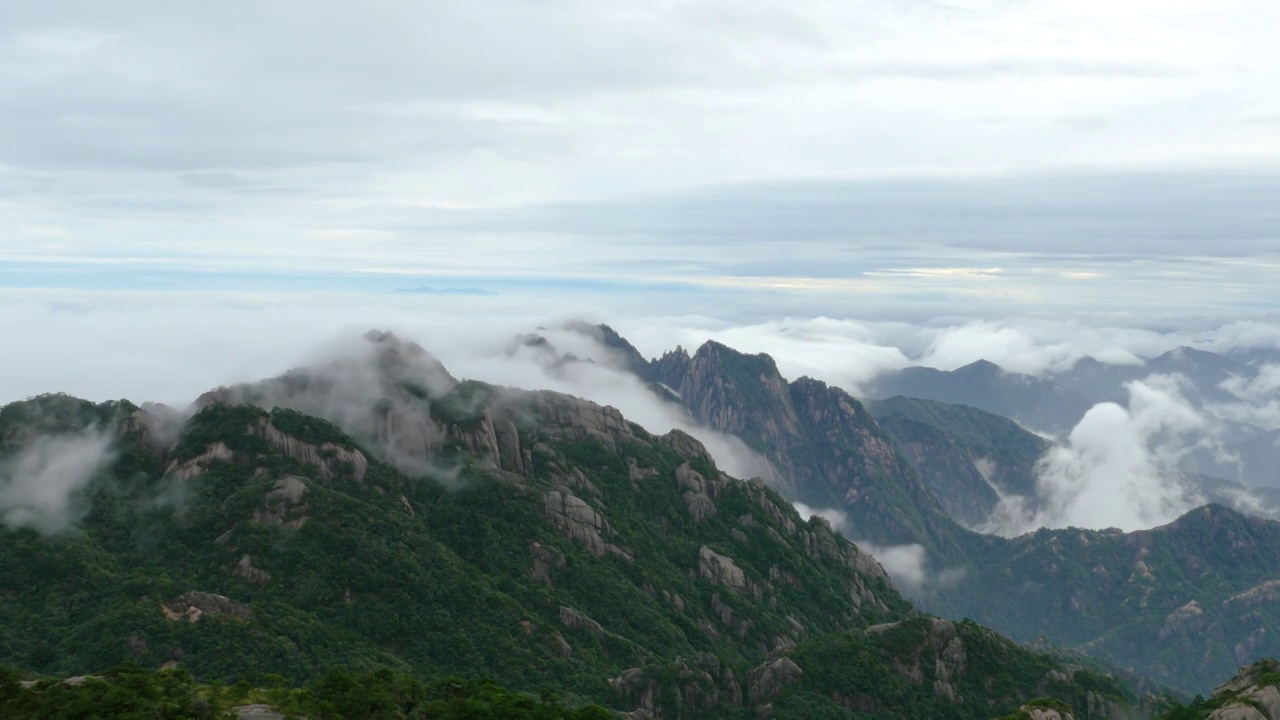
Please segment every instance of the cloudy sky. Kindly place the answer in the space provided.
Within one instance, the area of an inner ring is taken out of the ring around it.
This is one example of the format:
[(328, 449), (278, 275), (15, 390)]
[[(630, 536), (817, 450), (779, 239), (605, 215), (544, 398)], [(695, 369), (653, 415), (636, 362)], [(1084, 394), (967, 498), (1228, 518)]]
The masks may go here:
[[(1186, 344), (1217, 351), (1280, 345), (1280, 3), (1259, 0), (481, 0), (171, 3), (8, 0), (0, 4), (0, 351), (0, 403), (48, 391), (183, 404), (214, 385), (258, 379), (307, 362), (370, 327), (390, 327), (420, 341), (460, 376), (570, 391), (615, 404), (649, 424), (674, 422), (649, 408), (653, 397), (608, 374), (570, 383), (502, 354), (514, 334), (570, 318), (612, 323), (648, 355), (714, 338), (749, 352), (771, 352), (788, 378), (808, 374), (855, 391), (879, 375), (916, 363), (951, 369), (984, 358), (1032, 375), (1063, 369), (1084, 355), (1125, 364)], [(1086, 419), (1046, 465), (1061, 516), (1035, 522), (1075, 523), (1124, 477), (1142, 498), (1165, 498), (1166, 455), (1153, 436), (1173, 433), (1175, 457), (1212, 421), (1157, 378)], [(1269, 367), (1234, 416), (1280, 428), (1279, 366)]]
[(68, 290), (386, 293), (395, 289), (472, 290), (582, 304), (603, 297), (759, 321), (775, 314), (932, 317), (949, 312), (1129, 313), (1132, 317), (1266, 313), (1276, 299), (1273, 281), (1280, 263), (1280, 42), (1280, 5), (1266, 0), (804, 0), (504, 0), (197, 4), (18, 0), (0, 4), (0, 298), (10, 303)]

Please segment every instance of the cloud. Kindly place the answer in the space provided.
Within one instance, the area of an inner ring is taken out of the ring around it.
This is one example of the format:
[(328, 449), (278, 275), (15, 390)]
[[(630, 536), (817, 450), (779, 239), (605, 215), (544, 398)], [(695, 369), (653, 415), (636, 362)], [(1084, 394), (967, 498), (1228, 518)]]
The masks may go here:
[(912, 598), (921, 599), (936, 591), (950, 588), (962, 581), (966, 574), (965, 568), (948, 568), (937, 570), (931, 568), (927, 550), (919, 544), (910, 544), (890, 546), (880, 546), (864, 541), (855, 541), (858, 546), (875, 557), (903, 593)]
[(1161, 525), (1203, 502), (1203, 498), (1187, 487), (1180, 470), (1181, 461), (1199, 441), (1192, 436), (1208, 431), (1209, 423), (1182, 395), (1179, 377), (1156, 375), (1126, 384), (1129, 395), (1128, 408), (1111, 402), (1094, 405), (1071, 432), (1065, 445), (1052, 447), (1037, 465), (1036, 508), (1024, 498), (1005, 497), (984, 530), (1012, 536), (1042, 527), (1118, 528), (1128, 531)]
[[(918, 321), (803, 316), (748, 320), (671, 312), (688, 301), (686, 296), (647, 295), (641, 304), (612, 287), (599, 291), (524, 289), (491, 296), (393, 295), (391, 283), (375, 292), (217, 293), (160, 291), (106, 292), (31, 291), (0, 296), (0, 326), (41, 352), (7, 354), (0, 362), (0, 403), (57, 390), (92, 399), (157, 400), (181, 408), (210, 388), (276, 376), (294, 367), (358, 361), (344, 344), (373, 327), (390, 328), (436, 355), (455, 376), (528, 389), (551, 389), (611, 405), (656, 434), (679, 428), (702, 440), (727, 473), (770, 478), (774, 470), (736, 438), (704, 430), (684, 412), (623, 371), (619, 357), (582, 334), (561, 329), (564, 321), (581, 318), (610, 323), (650, 358), (678, 345), (693, 348), (710, 338), (745, 352), (769, 352), (789, 380), (806, 375), (855, 391), (881, 374), (916, 364), (952, 365), (987, 357), (1013, 369), (1048, 374), (1086, 354), (1126, 364), (1183, 345), (1247, 352), (1242, 357), (1267, 358), (1280, 339), (1274, 319), (1223, 322), (1204, 317), (1130, 325), (1112, 317), (978, 319), (942, 316)], [(1178, 494), (1177, 472), (1193, 454), (1231, 455), (1215, 443), (1251, 437), (1249, 422), (1264, 428), (1280, 428), (1276, 368), (1261, 364), (1257, 376), (1228, 380), (1227, 387), (1245, 398), (1241, 403), (1194, 405), (1199, 395), (1169, 378), (1149, 378), (1130, 386), (1127, 404), (1097, 406), (1041, 467), (1041, 499), (1018, 506), (1017, 496), (1006, 497), (991, 527), (1007, 534), (1042, 525), (1149, 527), (1197, 501), (1193, 493)], [(363, 422), (345, 406), (366, 408), (382, 391), (367, 373), (354, 373), (351, 383), (329, 395), (337, 405), (315, 411), (348, 424)], [(539, 327), (558, 352), (550, 361), (526, 347), (512, 351), (512, 339)], [(569, 353), (582, 362), (554, 362)]]
[(28, 527), (45, 534), (52, 534), (65, 530), (77, 520), (84, 509), (79, 495), (93, 477), (112, 460), (112, 438), (95, 427), (76, 434), (38, 436), (28, 442), (13, 455), (0, 462), (0, 521), (11, 527)]
[[(550, 340), (556, 354), (548, 356), (548, 350), (521, 345), (511, 348), (514, 333), (490, 343), (481, 342), (459, 354), (456, 349), (443, 348), (441, 358), (467, 376), (497, 384), (525, 389), (546, 389), (586, 398), (598, 404), (616, 407), (631, 421), (636, 422), (652, 433), (662, 434), (678, 428), (704, 443), (721, 470), (740, 478), (760, 477), (771, 481), (777, 479), (777, 471), (765, 460), (747, 447), (739, 438), (712, 430), (695, 421), (683, 407), (663, 399), (636, 376), (626, 371), (622, 361), (612, 351), (582, 334), (554, 326), (542, 328), (539, 332)], [(561, 362), (566, 355), (578, 358), (576, 362)]]
[(819, 517), (831, 524), (833, 529), (842, 533), (847, 529), (847, 515), (842, 511), (832, 508), (820, 509), (812, 508), (800, 502), (793, 502), (793, 505), (802, 518)]
[[(1275, 45), (1260, 29), (1278, 24), (1280, 9), (1262, 0), (1235, 0), (1214, 33), (1188, 4), (1051, 0), (1035, 3), (846, 3), (681, 3), (565, 0), (403, 4), (372, 9), (318, 0), (306, 15), (256, 7), (251, 21), (195, 6), (57, 0), (0, 7), (0, 236), (19, 236), (18, 227), (61, 225), (69, 233), (61, 247), (9, 248), (4, 263), (60, 264), (52, 283), (73, 283), (94, 262), (137, 270), (161, 264), (190, 271), (236, 270), (270, 280), (305, 269), (324, 274), (315, 284), (377, 268), (453, 275), (691, 283), (718, 289), (748, 284), (827, 294), (822, 312), (853, 306), (875, 313), (887, 291), (903, 306), (955, 309), (957, 301), (1091, 303), (1110, 312), (1115, 298), (1171, 306), (1191, 289), (1213, 304), (1259, 307), (1271, 275), (1256, 268), (1221, 268), (1200, 259), (1273, 257), (1276, 135), (1245, 120), (1277, 113)], [(1077, 273), (1098, 273), (1097, 261), (1120, 266), (1083, 300), (1055, 262)], [(1169, 258), (1194, 262), (1195, 278), (1153, 277), (1176, 271)], [(333, 227), (383, 235), (377, 242), (326, 235)]]
[[(963, 568), (949, 568), (938, 571), (931, 569), (927, 551), (921, 544), (909, 544), (889, 546), (882, 546), (860, 539), (850, 538), (859, 548), (873, 556), (887, 572), (900, 591), (913, 598), (922, 598), (932, 591), (952, 587), (963, 579), (965, 572)], [(802, 518), (817, 517), (824, 519), (838, 532), (847, 534), (848, 527), (846, 514), (840, 510), (832, 508), (813, 508), (797, 501), (793, 505)]]

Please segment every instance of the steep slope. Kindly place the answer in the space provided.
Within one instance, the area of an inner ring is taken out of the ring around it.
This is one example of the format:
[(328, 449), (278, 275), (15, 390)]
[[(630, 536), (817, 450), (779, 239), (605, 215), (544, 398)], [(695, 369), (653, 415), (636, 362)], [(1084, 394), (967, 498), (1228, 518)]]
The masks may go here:
[[(1049, 689), (1065, 703), (1086, 702), (1091, 689), (1125, 701), (1134, 693), (1074, 672), (1062, 662), (1017, 649), (987, 631), (916, 617), (877, 563), (819, 519), (804, 520), (773, 489), (719, 473), (703, 446), (681, 432), (655, 437), (609, 408), (555, 393), (516, 391), (452, 379), (425, 351), (386, 334), (371, 334), (363, 354), (261, 383), (211, 392), (177, 434), (157, 414), (124, 402), (96, 405), (59, 395), (39, 398), (0, 410), (3, 463), (47, 436), (100, 432), (111, 438), (112, 451), (78, 484), (83, 513), (61, 532), (7, 521), (0, 531), (0, 661), (64, 678), (124, 663), (184, 668), (204, 680), (309, 682), (331, 667), (492, 678), (518, 690), (543, 692), (664, 718), (789, 716), (787, 708), (815, 708), (814, 717), (905, 717), (931, 707), (942, 717), (979, 717), (1009, 710)], [(869, 419), (822, 386), (808, 385), (794, 395), (800, 417), (839, 411), (865, 424)], [(858, 673), (832, 674), (830, 664), (844, 655), (858, 658)], [(342, 427), (294, 408), (304, 407), (342, 422)]]
[[(333, 425), (287, 410), (213, 404), (198, 413), (168, 458), (168, 481), (188, 492), (180, 511), (97, 502), (84, 534), (51, 542), (31, 532), (13, 533), (4, 544), (7, 658), (44, 671), (76, 674), (133, 658), (156, 664), (175, 658), (200, 675), (233, 679), (246, 671), (306, 678), (329, 664), (431, 668), (434, 672), (488, 673), (524, 688), (538, 683), (539, 667), (555, 667), (559, 686), (586, 695), (606, 695), (605, 679), (650, 658), (710, 652), (739, 672), (808, 633), (854, 626), (908, 611), (876, 563), (818, 521), (805, 523), (769, 489), (721, 476), (695, 441), (681, 434), (655, 439), (605, 410), (566, 397), (530, 396), (528, 450), (516, 453), (525, 474), (499, 468), (497, 456), (460, 466), (453, 491), (435, 482), (415, 482), (369, 456)], [(444, 449), (470, 460), (472, 436), (461, 430)], [(38, 637), (29, 635), (32, 613), (52, 620)], [(484, 416), (474, 416), (473, 432), (484, 433)]]
[[(768, 662), (749, 678), (747, 695), (762, 694), (775, 699), (756, 707), (756, 717), (799, 718), (826, 718), (845, 720), (913, 720), (920, 718), (986, 719), (1013, 711), (1038, 698), (1051, 697), (1050, 702), (1091, 718), (1137, 718), (1151, 707), (1165, 702), (1163, 694), (1149, 694), (1098, 670), (1027, 650), (975, 623), (918, 616), (907, 620), (813, 637)], [(681, 662), (629, 673), (617, 679), (614, 684), (639, 698), (642, 709), (657, 717), (669, 717), (665, 700), (652, 684), (655, 678), (674, 675), (700, 679), (695, 692), (704, 693), (715, 687), (712, 675), (693, 663)]]
[(691, 356), (682, 350), (667, 353), (653, 363), (659, 380), (679, 392), (697, 420), (716, 430), (735, 435), (771, 463), (778, 473), (773, 480), (786, 497), (813, 507), (838, 509), (847, 516), (846, 535), (883, 544), (919, 543), (942, 559), (960, 555), (963, 544), (972, 539), (946, 512), (893, 447), (889, 438), (862, 404), (842, 390), (805, 377), (788, 384), (769, 355), (747, 355), (715, 342), (707, 342)]
[(649, 362), (637, 348), (611, 327), (605, 324), (591, 324), (580, 321), (572, 321), (565, 324), (565, 329), (578, 333), (592, 339), (604, 348), (610, 351), (615, 365), (622, 369), (634, 374), (646, 382), (652, 382), (657, 379)]
[(982, 525), (1002, 496), (1015, 495), (1031, 500), (1036, 494), (1035, 466), (1049, 448), (1050, 443), (1009, 420), (971, 407), (902, 397), (868, 403), (868, 409), (893, 440), (895, 446), (950, 515), (970, 527)]
[(1231, 680), (1216, 688), (1209, 699), (1198, 697), (1188, 705), (1180, 705), (1160, 715), (1160, 720), (1280, 720), (1280, 662), (1272, 658), (1259, 661), (1241, 669)]
[[(1184, 689), (1203, 689), (1237, 663), (1280, 651), (1267, 638), (1280, 636), (1269, 599), (1256, 607), (1232, 598), (1270, 598), (1269, 583), (1280, 579), (1280, 525), (1217, 507), (1193, 512), (1165, 528), (1126, 534), (1115, 531), (1043, 531), (1011, 540), (967, 532), (953, 522), (907, 462), (867, 463), (890, 436), (841, 390), (822, 386), (818, 394), (835, 400), (824, 412), (812, 412), (813, 406), (792, 399), (821, 386), (806, 379), (787, 384), (767, 356), (747, 356), (711, 342), (692, 356), (678, 350), (654, 362), (665, 382), (677, 388), (698, 419), (739, 437), (774, 463), (785, 477), (779, 486), (790, 498), (810, 505), (839, 508), (850, 516), (850, 536), (876, 544), (919, 543), (928, 549), (932, 569), (950, 571), (911, 590), (923, 608), (953, 618), (970, 617), (1024, 642), (1041, 637), (1061, 646), (1076, 647)], [(954, 429), (957, 410), (925, 403), (905, 414)], [(980, 433), (929, 434), (924, 438), (950, 448), (951, 442), (987, 443)], [(1177, 612), (1194, 599), (1210, 621), (1179, 624)], [(1023, 473), (1034, 454), (1028, 434), (1020, 433)], [(1160, 633), (1168, 621), (1181, 631)], [(828, 452), (813, 452), (815, 442)]]
[(1182, 346), (1146, 361), (1145, 373), (1178, 374), (1187, 380), (1194, 400), (1198, 402), (1232, 402), (1240, 399), (1223, 387), (1224, 383), (1233, 378), (1250, 379), (1257, 375), (1257, 368), (1223, 355), (1186, 346)]
[(1076, 647), (1185, 690), (1202, 691), (1239, 665), (1280, 651), (1280, 523), (1244, 516), (1217, 505), (1194, 510), (1166, 526), (1144, 531), (1043, 530), (989, 547), (984, 563), (973, 563), (957, 586), (930, 599), (929, 608), (947, 615), (970, 617), (1025, 642), (1042, 636), (1060, 645)]

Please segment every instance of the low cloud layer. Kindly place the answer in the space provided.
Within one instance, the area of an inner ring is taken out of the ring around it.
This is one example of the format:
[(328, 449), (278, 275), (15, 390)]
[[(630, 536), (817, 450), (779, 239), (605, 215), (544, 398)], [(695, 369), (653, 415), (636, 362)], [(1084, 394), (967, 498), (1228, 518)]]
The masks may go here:
[(1093, 407), (1075, 427), (1063, 445), (1053, 447), (1037, 466), (1037, 508), (1016, 496), (1005, 496), (985, 529), (1010, 536), (1042, 527), (1067, 527), (1141, 529), (1163, 524), (1203, 502), (1204, 498), (1187, 487), (1182, 476), (1182, 461), (1209, 431), (1209, 423), (1183, 398), (1177, 377), (1157, 375), (1127, 384), (1129, 399), (1127, 407), (1116, 403), (1101, 403)]
[[(938, 569), (931, 567), (927, 550), (920, 544), (882, 546), (863, 540), (850, 538), (864, 551), (872, 555), (883, 567), (900, 591), (912, 598), (922, 598), (932, 591), (952, 587), (963, 579), (965, 573), (962, 568)], [(829, 522), (836, 531), (844, 533), (848, 530), (846, 513), (835, 508), (814, 508), (795, 501), (793, 505), (802, 517), (807, 518), (816, 516)]]
[[(389, 328), (429, 350), (455, 376), (528, 389), (552, 389), (618, 407), (626, 416), (658, 434), (678, 427), (703, 441), (727, 472), (740, 476), (768, 475), (770, 469), (738, 439), (700, 428), (678, 405), (666, 402), (621, 368), (618, 358), (578, 333), (557, 330), (566, 320), (583, 316), (582, 307), (564, 298), (411, 296), (355, 294), (241, 295), (144, 292), (136, 293), (45, 293), (0, 303), (0, 326), (42, 351), (0, 357), (0, 402), (58, 390), (95, 400), (125, 397), (137, 402), (156, 400), (181, 408), (209, 388), (280, 375), (288, 369), (340, 357), (344, 351), (334, 338), (353, 339), (372, 327)], [(1228, 379), (1222, 386), (1245, 399), (1229, 402), (1193, 397), (1176, 380), (1146, 379), (1130, 387), (1125, 403), (1097, 406), (1042, 466), (1044, 502), (1016, 508), (1011, 498), (991, 526), (1008, 534), (1040, 524), (1139, 527), (1164, 521), (1197, 499), (1169, 489), (1170, 470), (1190, 453), (1210, 451), (1229, 420), (1236, 437), (1280, 426), (1280, 371), (1267, 364), (1280, 347), (1280, 322), (1264, 318), (1226, 322), (1195, 318), (1161, 325), (1125, 324), (1113, 318), (938, 318), (922, 321), (813, 317), (748, 322), (648, 312), (602, 296), (583, 319), (610, 323), (650, 358), (678, 345), (694, 348), (711, 338), (744, 351), (771, 353), (785, 377), (811, 376), (857, 392), (879, 376), (912, 365), (956, 366), (980, 358), (1045, 377), (1087, 355), (1129, 367), (1137, 357), (1151, 357), (1185, 344), (1222, 352), (1250, 350), (1240, 357), (1261, 367), (1255, 376)], [(540, 328), (561, 355), (574, 354), (581, 362), (560, 363), (512, 343), (517, 336)]]
[(112, 460), (112, 438), (98, 429), (91, 428), (76, 434), (40, 436), (33, 439), (15, 454), (0, 463), (0, 519), (6, 526), (31, 528), (45, 534), (53, 534), (65, 530), (78, 520), (83, 510), (79, 495), (98, 471)]

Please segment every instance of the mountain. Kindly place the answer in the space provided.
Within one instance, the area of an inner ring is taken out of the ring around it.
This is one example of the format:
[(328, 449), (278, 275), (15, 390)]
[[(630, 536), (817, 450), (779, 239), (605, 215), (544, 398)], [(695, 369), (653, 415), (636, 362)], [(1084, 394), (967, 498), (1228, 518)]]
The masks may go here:
[(1066, 370), (1049, 374), (1047, 378), (1078, 393), (1093, 403), (1110, 401), (1123, 403), (1127, 398), (1123, 385), (1155, 374), (1180, 375), (1184, 381), (1183, 388), (1192, 402), (1199, 405), (1209, 402), (1237, 402), (1241, 399), (1221, 386), (1232, 378), (1251, 379), (1257, 375), (1258, 369), (1250, 364), (1231, 357), (1183, 345), (1158, 356), (1143, 360), (1140, 364), (1107, 364), (1090, 357), (1082, 358)]
[(1210, 698), (1198, 697), (1188, 705), (1179, 705), (1166, 711), (1159, 716), (1161, 720), (1280, 720), (1280, 661), (1273, 659), (1265, 659), (1243, 668), (1229, 681), (1216, 688)]
[(970, 527), (982, 526), (1003, 496), (1017, 495), (1032, 501), (1036, 494), (1035, 466), (1052, 444), (1006, 418), (963, 405), (954, 405), (899, 396), (869, 403), (867, 407), (877, 422), (892, 439), (894, 446), (951, 516)]
[[(914, 455), (943, 497), (950, 486), (955, 505), (982, 502), (964, 497), (964, 478), (947, 477), (947, 468), (973, 464), (973, 452), (996, 445), (1024, 489), (1038, 445), (1031, 436), (976, 410), (900, 399), (881, 406), (885, 424), (843, 391), (807, 378), (786, 382), (768, 355), (748, 355), (710, 341), (691, 355), (679, 349), (652, 361), (661, 382), (675, 388), (694, 417), (711, 428), (735, 435), (766, 459), (780, 476), (774, 483), (786, 498), (811, 507), (836, 509), (847, 517), (846, 534), (899, 560), (916, 544), (920, 550), (906, 567), (893, 563), (910, 594), (926, 609), (952, 618), (971, 618), (1026, 643), (1041, 637), (1058, 646), (1077, 648), (1186, 690), (1202, 690), (1241, 663), (1280, 652), (1268, 638), (1280, 636), (1280, 619), (1272, 608), (1270, 584), (1280, 577), (1280, 525), (1217, 506), (1191, 512), (1166, 527), (1131, 533), (1071, 529), (1039, 532), (1012, 539), (977, 534), (959, 526), (907, 458)], [(1180, 623), (1180, 612), (1197, 616), (1202, 610), (1205, 622)], [(974, 475), (967, 475), (969, 487), (978, 487)]]
[[(1085, 356), (1065, 370), (1049, 372), (1040, 377), (1007, 371), (984, 359), (949, 372), (927, 367), (909, 367), (878, 379), (866, 389), (866, 397), (877, 399), (902, 396), (970, 406), (1013, 419), (1028, 428), (1058, 436), (1066, 436), (1092, 406), (1104, 402), (1128, 403), (1126, 384), (1156, 375), (1179, 376), (1179, 391), (1193, 407), (1204, 409), (1216, 405), (1231, 405), (1258, 398), (1241, 398), (1232, 384), (1256, 379), (1260, 368), (1243, 360), (1190, 347), (1180, 347), (1136, 364), (1110, 364)], [(1224, 416), (1221, 423), (1227, 442), (1241, 442), (1256, 436), (1262, 429)], [(1215, 465), (1212, 472), (1221, 473)]]
[(788, 499), (815, 508), (832, 508), (844, 514), (846, 535), (884, 545), (918, 543), (941, 558), (959, 555), (969, 534), (953, 520), (892, 445), (892, 440), (860, 402), (839, 388), (805, 377), (788, 383), (768, 355), (747, 355), (710, 340), (691, 355), (681, 349), (666, 353), (652, 363), (658, 380), (678, 393), (696, 420), (715, 430), (734, 435), (769, 462), (777, 487)]
[(936, 595), (929, 607), (945, 615), (962, 615), (992, 626), (1025, 643), (1042, 636), (1059, 645), (1078, 648), (1184, 690), (1201, 691), (1239, 665), (1280, 652), (1280, 524), (1212, 505), (1194, 510), (1166, 526), (1135, 532), (1045, 529), (987, 547), (984, 560), (967, 565), (967, 574), (952, 588)]
[(615, 366), (632, 373), (646, 382), (655, 382), (657, 378), (649, 361), (625, 338), (611, 327), (605, 324), (591, 324), (580, 321), (571, 321), (565, 324), (565, 329), (588, 337), (596, 341), (602, 347), (610, 351)]
[(1226, 356), (1186, 346), (1182, 346), (1147, 361), (1144, 369), (1146, 374), (1156, 373), (1181, 375), (1189, 384), (1193, 398), (1197, 403), (1212, 402), (1234, 402), (1241, 399), (1222, 386), (1232, 378), (1251, 379), (1257, 375), (1257, 368)]
[[(486, 678), (519, 692), (554, 694), (575, 707), (592, 702), (641, 718), (920, 717), (987, 718), (1049, 694), (1081, 712), (1098, 705), (1117, 718), (1142, 699), (1131, 684), (1083, 666), (1018, 647), (985, 628), (918, 615), (876, 561), (817, 518), (804, 519), (769, 486), (722, 474), (702, 445), (681, 431), (654, 436), (613, 409), (557, 393), (520, 391), (458, 380), (421, 348), (386, 333), (372, 333), (342, 358), (273, 379), (209, 392), (186, 421), (124, 401), (96, 404), (64, 396), (43, 396), (0, 409), (0, 467), (60, 481), (66, 495), (19, 496), (28, 474), (11, 475), (0, 498), (0, 662), (53, 678), (104, 673), (74, 685), (44, 680), (47, 697), (70, 703), (152, 697), (219, 699), (223, 690), (193, 688), (181, 675), (142, 676), (105, 669), (127, 663), (189, 671), (199, 682), (300, 685), (329, 698), (326, 671), (375, 672), (365, 680), (332, 680), (348, 695), (362, 682), (396, 697), (432, 697), (454, 685), (415, 690), (395, 676)], [(0, 673), (0, 703), (32, 700), (10, 674)], [(843, 397), (816, 386), (795, 397), (838, 406)], [(463, 690), (488, 703), (501, 691)]]
[[(971, 407), (900, 397), (870, 403), (868, 407), (882, 428), (892, 437), (894, 445), (951, 516), (971, 528), (986, 528), (1000, 499), (1016, 501), (1025, 511), (1034, 511), (1041, 502), (1037, 485), (1036, 466), (1053, 444), (1009, 420)], [(1204, 502), (1221, 504), (1264, 519), (1280, 518), (1280, 487), (1261, 486), (1276, 466), (1272, 463), (1274, 433), (1257, 442), (1243, 444), (1234, 454), (1254, 486), (1203, 473), (1181, 472), (1167, 480), (1180, 483), (1191, 495), (1202, 498)]]
[(1052, 380), (1006, 371), (990, 361), (981, 360), (951, 371), (946, 371), (925, 367), (910, 367), (878, 379), (867, 389), (866, 397), (880, 399), (901, 396), (930, 400), (956, 405), (966, 405), (1012, 419), (1027, 427), (1057, 435), (1066, 435), (1095, 403), (1073, 389)]

